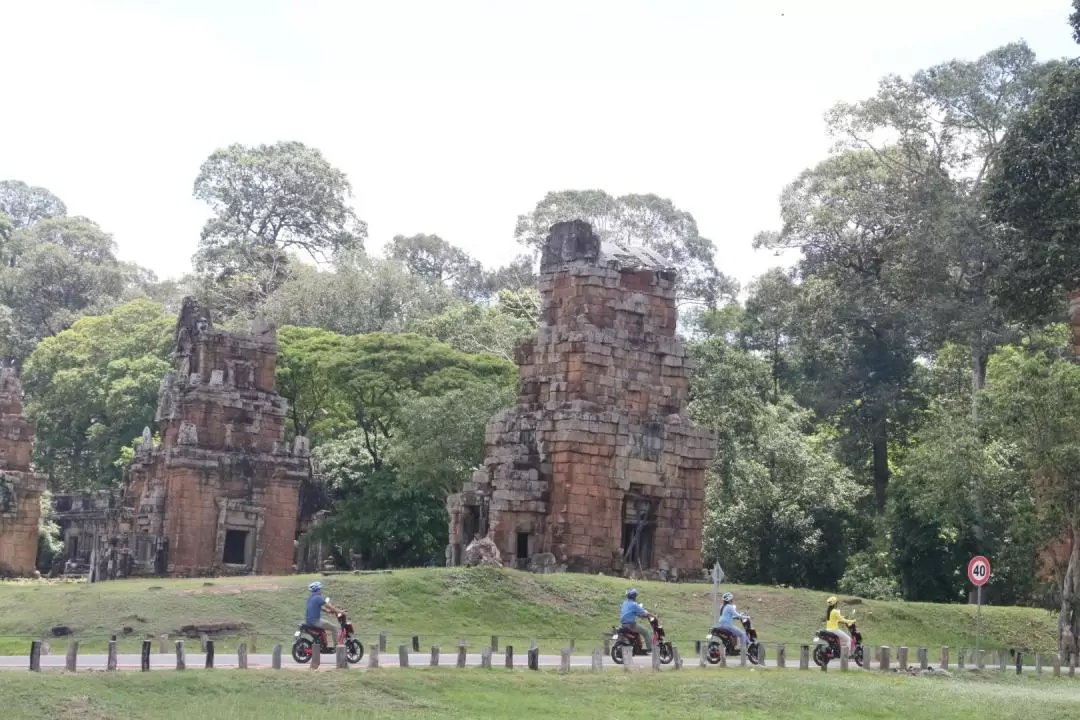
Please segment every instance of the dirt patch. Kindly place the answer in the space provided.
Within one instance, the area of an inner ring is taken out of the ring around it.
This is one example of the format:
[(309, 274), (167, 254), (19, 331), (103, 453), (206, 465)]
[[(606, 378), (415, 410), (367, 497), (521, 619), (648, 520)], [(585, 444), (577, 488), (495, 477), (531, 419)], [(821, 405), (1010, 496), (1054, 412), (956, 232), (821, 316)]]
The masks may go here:
[(102, 710), (93, 704), (89, 697), (85, 696), (74, 696), (58, 706), (53, 713), (53, 717), (59, 719), (67, 720), (67, 718), (80, 718), (80, 720), (108, 720), (109, 716)]
[(240, 594), (246, 592), (265, 591), (274, 591), (284, 589), (283, 586), (270, 583), (259, 583), (255, 584), (210, 585), (183, 591), (181, 595), (231, 595)]
[(184, 635), (189, 638), (199, 638), (204, 634), (210, 637), (228, 636), (249, 631), (251, 627), (249, 623), (232, 620), (223, 620), (219, 621), (197, 621), (181, 627), (176, 634)]

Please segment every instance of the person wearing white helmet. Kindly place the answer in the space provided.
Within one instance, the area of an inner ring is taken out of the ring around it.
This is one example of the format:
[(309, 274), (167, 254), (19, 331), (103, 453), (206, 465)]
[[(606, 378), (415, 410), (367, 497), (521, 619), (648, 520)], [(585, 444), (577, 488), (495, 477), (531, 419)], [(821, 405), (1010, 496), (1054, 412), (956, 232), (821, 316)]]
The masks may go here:
[(722, 597), (723, 603), (721, 613), (718, 620), (718, 626), (726, 629), (739, 638), (740, 643), (740, 647), (747, 647), (749, 643), (748, 637), (741, 623), (747, 616), (737, 611), (734, 601), (734, 595), (730, 592), (725, 592)]
[(306, 601), (306, 607), (305, 624), (313, 629), (321, 628), (323, 632), (322, 647), (331, 648), (336, 644), (336, 636), (337, 626), (321, 618), (322, 612), (332, 613), (335, 617), (340, 616), (344, 612), (331, 604), (329, 598), (322, 595), (322, 583), (316, 580), (309, 585), (310, 593)]

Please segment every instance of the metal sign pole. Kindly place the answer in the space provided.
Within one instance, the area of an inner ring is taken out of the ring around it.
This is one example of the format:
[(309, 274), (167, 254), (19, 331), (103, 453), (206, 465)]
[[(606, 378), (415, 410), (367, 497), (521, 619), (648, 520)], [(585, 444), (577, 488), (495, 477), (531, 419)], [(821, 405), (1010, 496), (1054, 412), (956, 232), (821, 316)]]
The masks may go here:
[(981, 604), (982, 584), (977, 587), (977, 619), (976, 642), (976, 650), (978, 653), (980, 646), (981, 624)]

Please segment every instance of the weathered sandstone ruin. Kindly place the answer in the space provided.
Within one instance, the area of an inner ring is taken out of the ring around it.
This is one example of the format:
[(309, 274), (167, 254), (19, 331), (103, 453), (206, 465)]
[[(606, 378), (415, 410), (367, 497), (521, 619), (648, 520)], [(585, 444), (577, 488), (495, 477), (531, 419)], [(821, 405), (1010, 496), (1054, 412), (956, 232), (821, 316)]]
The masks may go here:
[(22, 413), (22, 390), (14, 368), (4, 366), (0, 371), (0, 573), (24, 575), (34, 571), (37, 555), (40, 516), (41, 512), (40, 501), (44, 486), (43, 480), (30, 467), (35, 429)]

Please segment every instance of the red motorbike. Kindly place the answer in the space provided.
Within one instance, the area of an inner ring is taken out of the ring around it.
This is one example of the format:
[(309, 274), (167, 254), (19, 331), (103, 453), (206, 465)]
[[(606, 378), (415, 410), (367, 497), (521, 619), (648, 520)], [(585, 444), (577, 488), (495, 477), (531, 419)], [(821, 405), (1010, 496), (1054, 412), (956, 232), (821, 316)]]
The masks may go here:
[[(649, 651), (638, 647), (637, 640), (638, 633), (620, 626), (613, 626), (612, 630), (613, 634), (610, 655), (611, 659), (617, 664), (623, 664), (624, 659), (623, 654), (625, 648), (630, 648), (632, 656), (648, 655)], [(661, 664), (669, 664), (674, 659), (672, 643), (666, 639), (665, 632), (658, 618), (654, 617), (649, 619), (653, 630), (652, 639), (652, 646), (659, 654)]]
[[(303, 624), (297, 624), (297, 630), (294, 634), (294, 643), (292, 647), (292, 657), (298, 663), (304, 664), (309, 662), (313, 653), (313, 646), (318, 643), (321, 654), (332, 654), (336, 653), (336, 647), (328, 647), (326, 632), (322, 627)], [(360, 661), (364, 653), (364, 646), (355, 635), (352, 623), (348, 621), (346, 614), (342, 612), (338, 617), (340, 629), (337, 635), (337, 646), (344, 646), (346, 650), (347, 663), (354, 664)]]
[[(722, 656), (733, 656), (741, 654), (737, 636), (727, 627), (712, 627), (709, 635), (706, 639), (708, 646), (706, 658), (710, 664), (716, 664), (720, 662)], [(753, 628), (750, 618), (748, 616), (741, 622), (748, 638), (747, 653), (747, 659), (753, 664), (759, 664), (759, 652), (760, 644), (757, 639), (757, 631)]]
[[(830, 660), (841, 657), (840, 637), (830, 630), (819, 630), (814, 637), (815, 647), (813, 653), (814, 663), (820, 667), (827, 665)], [(854, 646), (850, 653), (850, 657), (854, 660), (859, 667), (864, 667), (865, 655), (861, 634), (858, 630), (854, 621), (846, 626), (852, 639)]]

